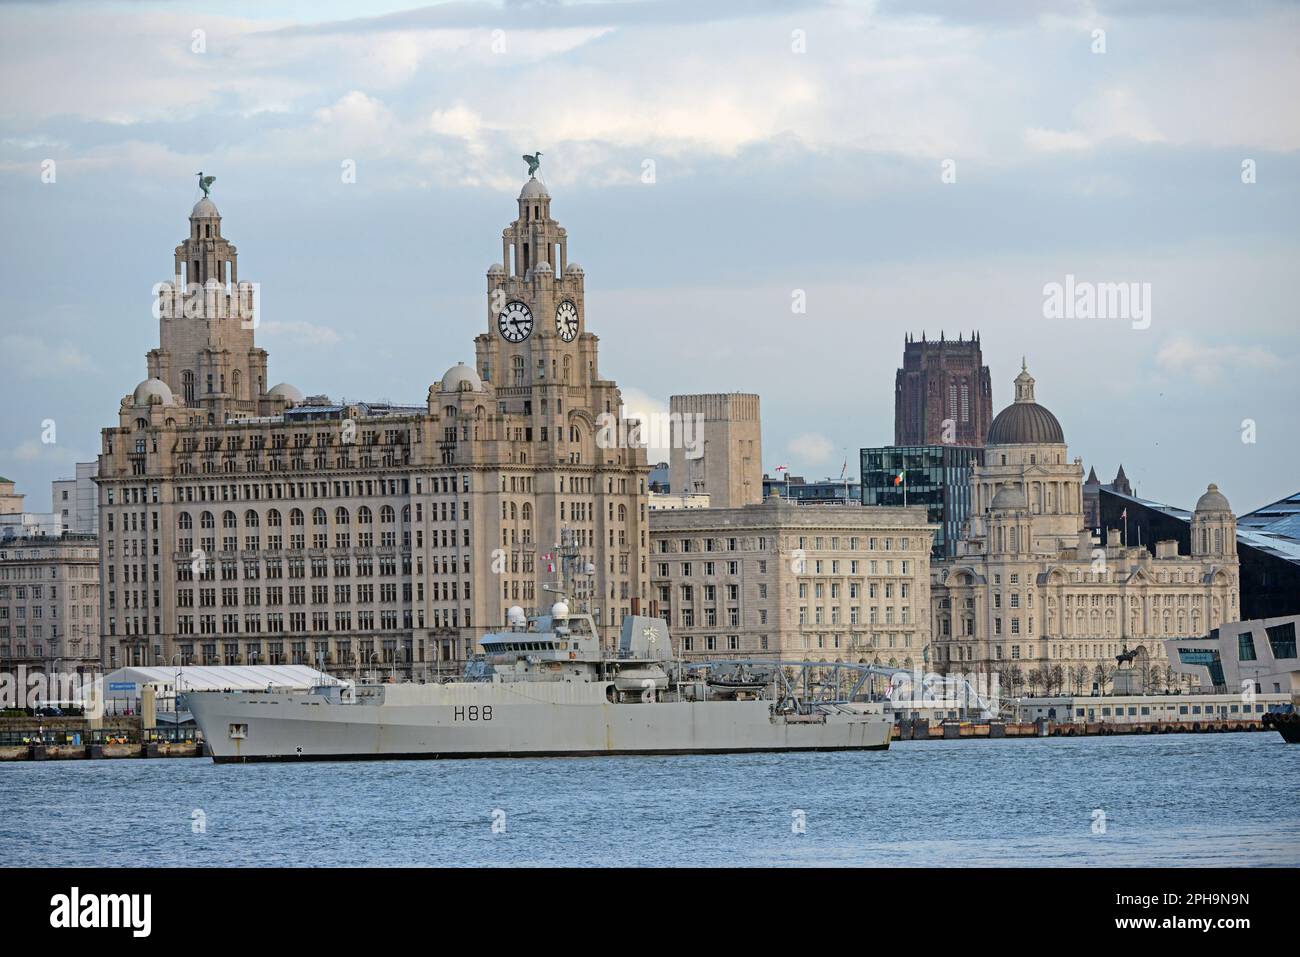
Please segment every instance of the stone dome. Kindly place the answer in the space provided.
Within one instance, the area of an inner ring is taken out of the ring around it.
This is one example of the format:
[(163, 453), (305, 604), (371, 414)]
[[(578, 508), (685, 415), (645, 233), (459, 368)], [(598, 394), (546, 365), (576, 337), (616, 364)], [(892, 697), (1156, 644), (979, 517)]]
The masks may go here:
[(442, 380), (442, 392), (448, 392), (471, 391), (475, 392), (482, 391), (482, 382), (476, 371), (471, 367), (461, 362), (447, 371)]
[(1058, 420), (1051, 411), (1036, 402), (1034, 396), (1034, 378), (1027, 372), (1027, 367), (1022, 361), (1022, 371), (1015, 381), (1016, 395), (1014, 403), (1001, 411), (994, 419), (990, 427), (986, 442), (986, 446), (1011, 445), (1032, 445), (1065, 444), (1063, 432)]
[(1212, 483), (1207, 487), (1207, 491), (1200, 496), (1195, 507), (1196, 512), (1210, 511), (1231, 512), (1230, 504), (1226, 498), (1219, 490), (1217, 485)]
[(584, 275), (584, 270), (577, 262), (570, 262), (566, 268), (566, 275)]
[(534, 266), (532, 271), (537, 274), (549, 275), (553, 273), (553, 269), (550, 264), (545, 261), (541, 261)]
[(505, 270), (503, 265), (499, 263), (494, 263), (487, 271), (487, 276), (501, 276), (505, 275)]
[(220, 214), (216, 206), (206, 195), (195, 204), (190, 215), (190, 219), (199, 218), (219, 218)]
[(1017, 486), (1008, 484), (1001, 487), (995, 495), (991, 503), (991, 509), (1024, 509), (1028, 507), (1026, 497), (1022, 489)]
[(283, 382), (274, 386), (269, 390), (268, 395), (285, 399), (289, 405), (300, 405), (305, 401), (305, 397), (302, 391), (295, 386)]
[(166, 383), (156, 378), (150, 378), (141, 382), (135, 389), (133, 395), (133, 403), (137, 406), (145, 406), (153, 404), (170, 405), (175, 405), (174, 396)]
[(524, 185), (519, 196), (519, 200), (527, 200), (550, 199), (549, 195), (544, 184), (533, 175)]

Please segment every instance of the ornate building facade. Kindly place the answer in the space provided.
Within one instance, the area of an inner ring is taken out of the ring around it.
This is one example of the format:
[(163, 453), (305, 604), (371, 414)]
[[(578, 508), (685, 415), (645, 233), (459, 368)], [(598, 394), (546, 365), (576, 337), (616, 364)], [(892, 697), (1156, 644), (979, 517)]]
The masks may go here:
[(1164, 639), (1203, 635), (1223, 622), (1238, 619), (1239, 585), (1234, 516), (1226, 500), (1213, 484), (1196, 504), (1190, 553), (1179, 554), (1177, 541), (1160, 541), (1149, 548), (1122, 543), (1119, 531), (1110, 533), (1107, 546), (1098, 545), (1084, 522), (1082, 464), (1071, 459), (1057, 417), (1035, 401), (1034, 380), (1024, 367), (1015, 382), (1016, 401), (996, 417), (988, 433), (984, 464), (976, 468), (971, 479), (972, 513), (956, 557), (934, 566), (933, 595), (935, 665), (939, 670), (1036, 674), (1039, 687), (1083, 692), (1100, 676), (1102, 691), (1120, 651), (1138, 651), (1138, 667), (1166, 666)]
[(476, 366), (455, 365), (429, 387), (426, 405), (336, 404), (283, 383), (268, 388), (266, 353), (255, 345), (248, 286), (238, 283), (235, 248), (222, 235), (221, 215), (206, 196), (195, 206), (175, 263), (180, 285), (160, 284), (160, 347), (148, 353), (149, 377), (121, 401), (117, 426), (103, 430), (99, 471), (103, 660), (107, 667), (167, 663), (301, 663), (345, 672), (376, 667), (415, 679), (458, 666), (484, 632), (503, 624), (508, 606), (550, 607), (541, 584), (557, 580), (555, 550), (562, 538), (577, 550), (579, 594), (612, 642), (622, 615), (638, 612), (648, 589), (647, 465), (642, 447), (605, 447), (597, 438), (601, 414), (619, 415), (621, 396), (615, 383), (600, 376), (597, 337), (586, 328), (583, 269), (568, 259), (567, 234), (551, 216), (549, 193), (532, 177), (518, 196), (518, 216), (502, 234), (504, 261), (487, 270), (486, 331), (475, 339)]
[(858, 504), (796, 504), (774, 495), (761, 504), (739, 507), (654, 511), (651, 515), (651, 611), (668, 621), (676, 652), (686, 658), (751, 657), (878, 663), (909, 668), (926, 660), (930, 638), (929, 599), (930, 559), (933, 531), (922, 508), (865, 507)]

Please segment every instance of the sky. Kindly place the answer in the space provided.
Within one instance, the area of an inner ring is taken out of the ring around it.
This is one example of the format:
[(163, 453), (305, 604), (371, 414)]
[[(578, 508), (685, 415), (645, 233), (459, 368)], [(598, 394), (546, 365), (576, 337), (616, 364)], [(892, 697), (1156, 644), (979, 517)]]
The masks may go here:
[[(602, 374), (619, 382), (631, 412), (662, 411), (672, 393), (744, 391), (762, 395), (764, 467), (813, 477), (857, 475), (857, 449), (893, 441), (893, 383), (906, 335), (981, 335), (997, 409), (1010, 403), (1023, 356), (1037, 381), (1037, 398), (1060, 419), (1071, 452), (1108, 482), (1121, 462), (1140, 496), (1189, 508), (1212, 481), (1242, 515), (1300, 487), (1300, 234), (1300, 8), (1277, 0), (793, 2), (750, 0), (545, 3), (251, 2), (0, 2), (0, 362), (0, 474), (17, 481), (31, 511), (49, 508), (49, 482), (97, 454), (100, 428), (117, 424), (118, 403), (146, 374), (145, 353), (158, 344), (150, 290), (168, 275), (204, 170), (239, 256), (240, 278), (259, 282), (271, 379), (336, 398), (418, 402), (451, 364), (473, 360), (472, 338), (486, 328), (485, 280), (526, 175), (521, 154), (543, 151), (541, 174), (586, 280), (587, 329), (600, 336)], [(1051, 315), (1048, 288), (1136, 283), (1129, 311), (1109, 316)]]

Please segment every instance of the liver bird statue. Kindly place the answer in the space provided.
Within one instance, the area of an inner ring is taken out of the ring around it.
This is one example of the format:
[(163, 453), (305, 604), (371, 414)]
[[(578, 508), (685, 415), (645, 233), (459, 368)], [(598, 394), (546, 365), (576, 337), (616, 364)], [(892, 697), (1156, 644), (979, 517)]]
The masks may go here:
[(534, 175), (540, 166), (540, 158), (543, 154), (539, 151), (532, 155), (524, 154), (522, 158), (528, 165), (528, 172), (530, 176)]
[(211, 186), (215, 180), (216, 176), (204, 176), (203, 172), (199, 171), (196, 175), (199, 180), (199, 185), (206, 199), (208, 197)]

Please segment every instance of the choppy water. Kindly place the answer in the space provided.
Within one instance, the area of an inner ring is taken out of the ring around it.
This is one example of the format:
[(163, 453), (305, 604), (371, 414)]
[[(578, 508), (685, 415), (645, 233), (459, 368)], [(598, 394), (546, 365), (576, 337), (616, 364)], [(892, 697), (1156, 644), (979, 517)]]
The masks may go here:
[[(11, 763), (0, 765), (0, 864), (116, 866), (223, 865), (1007, 865), (1300, 866), (1300, 747), (1286, 746), (1277, 734), (1246, 734), (897, 743), (889, 752), (577, 759), (316, 763), (236, 766), (195, 759)], [(195, 834), (195, 811), (202, 812), (206, 830)]]

